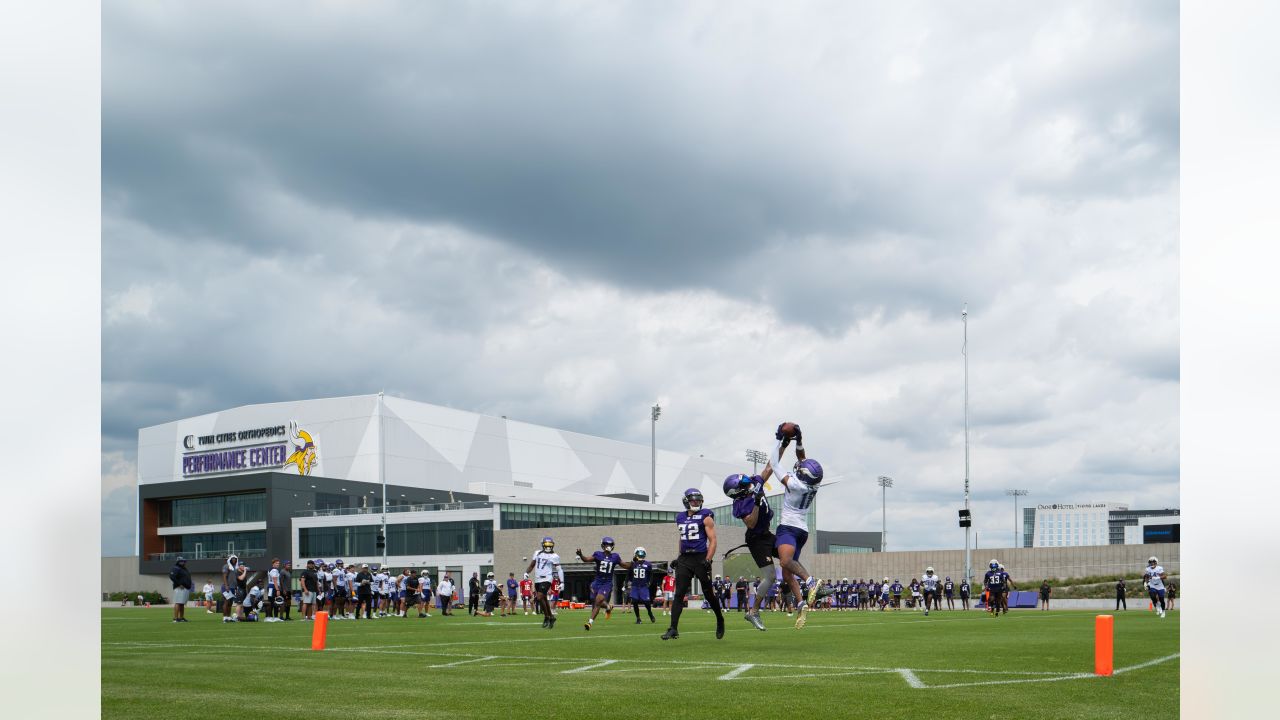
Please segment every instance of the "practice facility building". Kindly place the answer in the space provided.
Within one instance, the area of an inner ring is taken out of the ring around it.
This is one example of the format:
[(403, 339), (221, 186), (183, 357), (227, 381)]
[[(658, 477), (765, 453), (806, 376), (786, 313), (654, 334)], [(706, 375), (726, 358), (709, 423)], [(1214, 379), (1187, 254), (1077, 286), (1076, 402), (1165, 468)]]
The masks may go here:
[(310, 558), (447, 571), (458, 581), (493, 568), (494, 533), (503, 529), (628, 525), (673, 522), (684, 488), (699, 487), (710, 501), (720, 495), (724, 476), (745, 470), (740, 465), (660, 449), (656, 450), (656, 502), (650, 502), (651, 447), (378, 394), (249, 405), (143, 428), (138, 435), (138, 502), (139, 574), (164, 575), (177, 555), (184, 555), (194, 575), (217, 574), (226, 555), (234, 552), (254, 569), (264, 569), (273, 556), (292, 561), (297, 569)]

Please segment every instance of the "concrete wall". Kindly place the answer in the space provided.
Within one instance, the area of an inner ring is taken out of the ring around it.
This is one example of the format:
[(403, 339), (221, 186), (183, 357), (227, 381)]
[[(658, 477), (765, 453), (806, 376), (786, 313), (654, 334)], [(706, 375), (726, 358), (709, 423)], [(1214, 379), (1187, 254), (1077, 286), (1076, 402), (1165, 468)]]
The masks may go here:
[[(1116, 575), (1142, 571), (1149, 556), (1156, 555), (1169, 573), (1180, 573), (1180, 544), (1170, 544), (1086, 546), (1080, 547), (979, 549), (971, 552), (972, 572), (979, 581), (992, 558), (1003, 564), (1015, 582), (1025, 587), (1046, 577), (1079, 577), (1093, 575)], [(802, 558), (806, 568), (820, 577), (879, 578), (898, 578), (905, 583), (911, 578), (921, 578), (926, 567), (933, 566), (936, 574), (958, 580), (963, 574), (964, 554), (962, 550), (905, 551), (882, 553), (816, 555)]]
[[(167, 599), (172, 598), (172, 585), (167, 576), (167, 568), (164, 575), (143, 575), (139, 573), (139, 560), (137, 556), (101, 557), (101, 593), (144, 591), (157, 591)], [(193, 572), (192, 576), (196, 591), (200, 593), (206, 580), (212, 580), (216, 590), (221, 584), (221, 579), (210, 573), (200, 573)]]
[[(1076, 577), (1141, 572), (1151, 554), (1157, 556), (1168, 573), (1180, 573), (1180, 544), (1168, 544), (1088, 546), (1084, 547), (988, 549), (972, 550), (971, 559), (975, 579), (980, 580), (992, 557), (1003, 563), (1015, 582), (1026, 588), (1046, 577)], [(651, 562), (670, 560), (676, 555), (677, 537), (674, 523), (619, 526), (592, 526), (569, 528), (502, 530), (495, 533), (495, 570), (522, 572), (527, 562), (520, 559), (535, 554), (544, 535), (555, 537), (557, 550), (565, 562), (573, 562), (573, 550), (580, 547), (587, 554), (598, 548), (602, 536), (611, 536), (616, 540), (618, 553), (627, 558), (636, 546), (645, 546)], [(963, 574), (964, 554), (963, 549), (845, 554), (802, 554), (801, 561), (810, 572), (822, 578), (899, 578), (903, 583), (922, 576), (926, 567), (933, 566), (937, 575), (958, 580)], [(718, 550), (712, 573), (723, 573), (722, 555), (724, 551), (743, 542), (743, 528), (718, 528)]]

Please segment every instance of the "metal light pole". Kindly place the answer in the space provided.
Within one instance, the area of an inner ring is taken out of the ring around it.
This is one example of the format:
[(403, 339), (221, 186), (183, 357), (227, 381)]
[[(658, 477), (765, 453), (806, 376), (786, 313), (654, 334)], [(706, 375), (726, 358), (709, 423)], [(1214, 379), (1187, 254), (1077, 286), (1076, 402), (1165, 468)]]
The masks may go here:
[(882, 489), (882, 553), (887, 550), (887, 509), (886, 497), (888, 488), (893, 486), (893, 479), (887, 476), (879, 476), (877, 479), (878, 484)]
[(382, 506), (380, 534), (383, 538), (383, 548), (382, 567), (385, 568), (387, 564), (387, 519), (386, 515), (387, 501), (387, 489), (385, 467), (385, 445), (384, 416), (383, 409), (384, 395), (381, 390), (378, 394), (379, 457), (379, 466), (382, 488)]
[[(965, 511), (970, 509), (969, 447), (968, 442), (968, 373), (967, 350), (967, 302), (962, 312), (962, 321), (964, 329), (964, 341), (962, 347), (962, 354), (964, 358), (964, 454), (965, 458), (964, 481), (964, 493)], [(965, 579), (972, 579), (972, 568), (970, 546), (970, 534), (971, 528), (967, 526), (965, 530)]]
[(1014, 498), (1014, 543), (1012, 547), (1021, 547), (1018, 535), (1018, 497), (1029, 495), (1029, 491), (1025, 489), (1006, 489), (1005, 494)]
[(656, 422), (661, 413), (661, 408), (656, 402), (651, 409), (651, 487), (650, 500), (651, 504), (656, 504)]
[(762, 451), (751, 449), (746, 449), (746, 456), (747, 460), (753, 462), (753, 474), (758, 474), (758, 464), (768, 462), (768, 455)]

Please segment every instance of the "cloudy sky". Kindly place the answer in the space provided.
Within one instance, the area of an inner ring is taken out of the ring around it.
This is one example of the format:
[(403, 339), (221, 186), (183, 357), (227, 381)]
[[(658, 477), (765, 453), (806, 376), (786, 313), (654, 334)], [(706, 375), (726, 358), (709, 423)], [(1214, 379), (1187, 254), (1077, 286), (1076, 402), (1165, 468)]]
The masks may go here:
[(882, 517), (877, 475), (888, 474), (890, 549), (959, 548), (964, 466), (962, 308), (968, 302), (972, 491), (980, 547), (1009, 546), (1014, 526), (1008, 488), (1028, 488), (1030, 503), (1118, 501), (1145, 508), (1179, 505), (1178, 6), (1166, 2), (923, 3), (311, 3), (300, 13), (249, 2), (208, 4), (110, 3), (102, 8), (103, 553), (132, 553), (137, 428), (242, 404), (377, 392), (647, 444), (649, 405), (660, 400), (659, 445), (736, 462), (748, 447), (765, 448), (782, 418), (801, 423), (809, 450), (840, 482), (823, 492), (819, 523), (828, 529), (878, 530)]

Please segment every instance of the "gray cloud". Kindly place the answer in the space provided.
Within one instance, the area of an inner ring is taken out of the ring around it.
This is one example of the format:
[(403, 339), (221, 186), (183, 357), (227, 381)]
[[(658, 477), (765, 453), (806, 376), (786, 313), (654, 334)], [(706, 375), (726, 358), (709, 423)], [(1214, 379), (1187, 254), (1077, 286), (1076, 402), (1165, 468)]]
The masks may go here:
[[(1062, 6), (829, 4), (801, 14), (767, 4), (492, 7), (385, 3), (312, 8), (303, 16), (248, 2), (180, 8), (119, 2), (103, 9), (103, 451), (130, 462), (138, 427), (247, 403), (376, 391), (646, 443), (648, 406), (658, 397), (668, 406), (659, 434), (670, 447), (732, 459), (765, 441), (780, 415), (800, 419), (841, 475), (866, 479), (887, 472), (903, 476), (902, 500), (920, 506), (919, 547), (951, 537), (928, 520), (952, 502), (963, 451), (959, 306), (970, 302), (975, 482), (990, 491), (1009, 483), (1035, 484), (1038, 492), (1177, 497), (1177, 7), (1138, 2)], [(828, 491), (840, 517), (871, 521), (874, 492), (852, 479)]]

